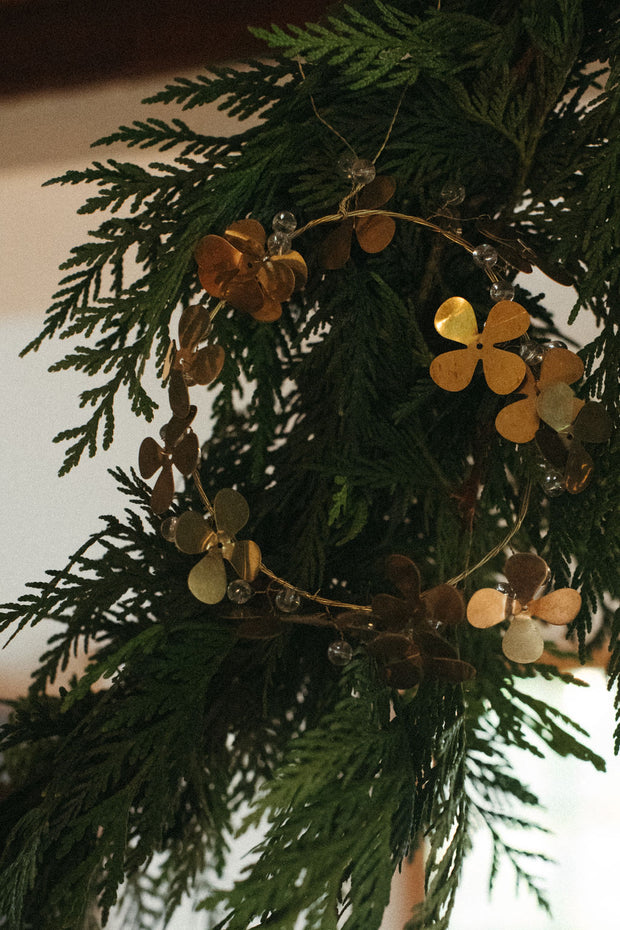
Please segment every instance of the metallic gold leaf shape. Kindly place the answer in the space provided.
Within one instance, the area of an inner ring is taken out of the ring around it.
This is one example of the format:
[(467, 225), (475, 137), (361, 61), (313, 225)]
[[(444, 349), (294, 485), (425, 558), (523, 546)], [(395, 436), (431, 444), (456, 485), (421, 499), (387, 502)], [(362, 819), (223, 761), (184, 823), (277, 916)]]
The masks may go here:
[(576, 439), (583, 441), (597, 443), (606, 441), (610, 438), (613, 426), (610, 418), (602, 404), (595, 402), (586, 402), (574, 422), (573, 433)]
[(539, 418), (557, 432), (567, 429), (573, 423), (574, 415), (574, 405), (575, 395), (569, 385), (563, 382), (548, 384), (539, 395), (536, 402), (536, 406)]
[(583, 376), (584, 368), (582, 360), (574, 353), (567, 349), (557, 347), (550, 349), (545, 355), (542, 362), (540, 372), (539, 385), (549, 384), (558, 381), (571, 384), (579, 380)]
[(189, 476), (195, 470), (199, 457), (199, 444), (197, 435), (191, 430), (179, 440), (172, 452), (172, 460), (177, 469), (185, 476)]
[(191, 554), (196, 554), (204, 551), (207, 545), (215, 535), (212, 525), (200, 513), (189, 510), (179, 516), (176, 526), (175, 535), (175, 542), (178, 548), (183, 552)]
[(530, 323), (529, 314), (525, 308), (516, 302), (504, 300), (497, 303), (490, 310), (483, 332), (485, 345), (511, 341), (526, 332)]
[(240, 578), (250, 582), (255, 579), (259, 572), (261, 564), (261, 554), (260, 549), (256, 543), (251, 540), (244, 540), (235, 542), (232, 552), (228, 559)]
[(468, 386), (472, 378), (480, 357), (477, 352), (464, 349), (445, 352), (433, 359), (430, 366), (429, 372), (433, 381), (444, 390), (455, 392), (461, 391)]
[(490, 389), (496, 394), (503, 395), (511, 393), (517, 389), (522, 382), (526, 372), (526, 364), (519, 356), (491, 346), (483, 352), (482, 359), (485, 378)]
[(507, 658), (515, 663), (528, 664), (537, 661), (544, 651), (544, 641), (536, 621), (524, 614), (513, 618), (502, 640), (502, 649)]
[(403, 595), (406, 598), (414, 601), (418, 600), (420, 596), (421, 584), (420, 574), (418, 568), (412, 560), (405, 556), (396, 553), (389, 556), (386, 563), (386, 572), (388, 577)]
[(375, 254), (385, 249), (390, 243), (394, 235), (396, 227), (394, 219), (386, 216), (375, 215), (363, 217), (358, 217), (355, 226), (355, 230), (359, 245), (366, 253)]
[(479, 629), (485, 629), (495, 626), (504, 620), (506, 608), (508, 601), (507, 595), (495, 589), (484, 588), (475, 592), (469, 600), (466, 611), (468, 622), (473, 626)]
[(580, 441), (575, 439), (570, 445), (566, 460), (565, 473), (564, 477), (566, 490), (570, 493), (575, 494), (582, 492), (589, 484), (593, 475), (594, 465), (593, 459)]
[(528, 605), (545, 582), (549, 574), (547, 563), (540, 557), (531, 553), (515, 553), (507, 559), (504, 568), (504, 573), (520, 604), (524, 607)]
[(219, 531), (233, 537), (247, 524), (250, 515), (249, 507), (244, 497), (234, 489), (226, 488), (219, 490), (214, 499), (214, 508), (216, 524)]
[(448, 625), (457, 625), (464, 619), (465, 608), (462, 594), (453, 585), (441, 584), (423, 593), (421, 599), (429, 614), (432, 621), (439, 622)]
[(551, 624), (558, 625), (564, 625), (573, 621), (581, 609), (582, 599), (578, 592), (569, 588), (562, 588), (554, 591), (534, 601), (528, 606), (532, 616)]
[(151, 495), (150, 502), (151, 507), (155, 514), (159, 514), (165, 511), (171, 506), (174, 495), (174, 480), (171, 463), (167, 461), (162, 466), (160, 474), (156, 482)]
[(459, 297), (452, 297), (443, 302), (437, 310), (434, 321), (435, 328), (440, 335), (447, 339), (468, 345), (478, 337), (478, 326), (472, 305), (466, 299)]
[(147, 480), (151, 478), (167, 459), (166, 454), (152, 437), (147, 437), (141, 444), (139, 451), (139, 468), (141, 476)]
[(226, 594), (227, 586), (226, 572), (222, 556), (218, 549), (212, 549), (193, 567), (188, 576), (188, 586), (192, 594), (200, 601), (207, 604), (215, 604), (222, 600)]

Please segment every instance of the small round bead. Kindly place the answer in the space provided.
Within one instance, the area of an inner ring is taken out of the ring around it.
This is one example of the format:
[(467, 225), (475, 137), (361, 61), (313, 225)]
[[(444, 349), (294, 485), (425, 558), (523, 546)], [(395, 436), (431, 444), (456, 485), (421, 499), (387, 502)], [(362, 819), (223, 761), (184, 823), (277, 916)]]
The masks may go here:
[(565, 490), (565, 484), (563, 476), (553, 468), (549, 468), (542, 477), (540, 482), (544, 492), (549, 497), (555, 497), (561, 495)]
[(507, 582), (499, 582), (495, 587), (497, 591), (506, 596), (506, 601), (504, 613), (504, 620), (513, 614), (515, 606), (515, 593), (511, 585)]
[(493, 267), (497, 262), (498, 258), (498, 254), (495, 248), (491, 245), (487, 243), (483, 243), (475, 248), (472, 253), (472, 257), (475, 263), (480, 267)]
[(277, 608), (284, 613), (295, 613), (299, 608), (301, 603), (301, 599), (298, 593), (290, 588), (283, 588), (276, 594), (275, 601)]
[(357, 184), (367, 185), (372, 182), (376, 176), (376, 170), (373, 163), (366, 159), (355, 159), (351, 167), (351, 171), (350, 178)]
[(160, 525), (160, 531), (161, 535), (166, 541), (175, 542), (176, 530), (178, 522), (178, 518), (174, 516), (163, 519)]
[(283, 254), (291, 251), (292, 242), (291, 241), (291, 237), (285, 233), (280, 231), (275, 231), (268, 237), (267, 244), (269, 254)]
[(541, 363), (544, 357), (545, 351), (542, 345), (532, 340), (528, 340), (519, 346), (519, 354), (524, 361), (529, 365), (536, 365)]
[(241, 605), (247, 603), (254, 593), (251, 585), (246, 581), (242, 579), (237, 579), (230, 582), (227, 587), (227, 593), (229, 600), (236, 604)]
[(515, 294), (515, 287), (507, 281), (499, 281), (491, 284), (489, 291), (491, 298), (496, 301), (513, 301)]
[(334, 641), (328, 646), (327, 655), (329, 661), (336, 667), (341, 667), (346, 665), (351, 661), (353, 654), (353, 649), (349, 642), (340, 639)]
[(277, 213), (273, 218), (272, 223), (273, 229), (277, 232), (281, 232), (289, 235), (294, 232), (297, 227), (297, 222), (293, 213), (284, 210)]
[(448, 182), (443, 187), (440, 195), (443, 201), (447, 204), (457, 205), (462, 203), (465, 198), (465, 188), (460, 184)]
[(543, 342), (543, 346), (546, 351), (556, 348), (560, 348), (567, 349), (567, 344), (560, 340), (554, 339)]

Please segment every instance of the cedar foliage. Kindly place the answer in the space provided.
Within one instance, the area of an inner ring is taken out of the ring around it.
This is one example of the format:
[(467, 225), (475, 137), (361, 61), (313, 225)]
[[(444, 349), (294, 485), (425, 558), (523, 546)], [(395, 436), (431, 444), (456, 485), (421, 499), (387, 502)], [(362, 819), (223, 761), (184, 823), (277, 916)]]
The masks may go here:
[[(343, 672), (325, 661), (328, 631), (292, 626), (267, 643), (237, 639), (228, 604), (205, 607), (191, 596), (184, 581), (193, 562), (161, 538), (142, 480), (119, 470), (115, 477), (131, 504), (121, 517), (111, 515), (64, 569), (1, 611), (0, 630), (13, 632), (50, 616), (62, 623), (2, 735), (4, 798), (0, 806), (0, 913), (8, 930), (82, 930), (94, 899), (106, 918), (124, 880), (137, 927), (162, 926), (187, 892), (232, 930), (258, 924), (291, 929), (302, 912), (308, 929), (376, 930), (388, 898), (391, 874), (425, 834), (428, 839), (427, 896), (409, 928), (446, 928), (472, 830), (481, 825), (491, 833), (494, 852), (491, 885), (501, 856), (547, 908), (528, 841), (515, 849), (505, 831), (535, 825), (537, 799), (509, 769), (508, 749), (576, 756), (602, 767), (575, 724), (519, 688), (523, 677), (559, 675), (552, 666), (519, 667), (502, 659), (498, 631), (459, 630), (460, 655), (477, 667), (477, 679), (463, 686), (425, 679), (415, 694), (391, 692), (362, 648)], [(77, 343), (54, 367), (86, 371), (95, 381), (79, 400), (89, 417), (56, 437), (68, 445), (62, 473), (113, 441), (115, 397), (125, 391), (137, 416), (151, 422), (157, 407), (140, 383), (148, 358), (162, 371), (173, 312), (201, 294), (192, 253), (198, 238), (250, 213), (267, 227), (278, 209), (293, 209), (300, 224), (331, 211), (350, 188), (335, 168), (345, 146), (316, 116), (311, 105), (365, 158), (375, 157), (400, 100), (398, 115), (376, 167), (398, 181), (392, 208), (422, 216), (436, 214), (445, 181), (464, 183), (464, 235), (476, 240), (474, 217), (490, 214), (517, 225), (531, 247), (548, 261), (559, 260), (575, 281), (574, 314), (593, 313), (600, 324), (595, 341), (581, 350), (587, 373), (581, 396), (599, 398), (617, 420), (620, 304), (620, 209), (617, 179), (620, 156), (620, 24), (615, 3), (601, 0), (526, 0), (522, 2), (364, 0), (336, 8), (324, 24), (263, 31), (272, 60), (175, 81), (153, 99), (190, 111), (215, 101), (239, 120), (259, 114), (259, 123), (227, 139), (204, 135), (199, 117), (137, 120), (98, 144), (117, 142), (167, 153), (147, 169), (110, 159), (53, 180), (94, 187), (81, 212), (107, 215), (88, 241), (73, 250), (39, 336), (25, 351), (59, 335)], [(404, 223), (385, 252), (367, 257), (355, 246), (346, 268), (323, 275), (313, 259), (323, 232), (316, 228), (298, 244), (311, 269), (307, 289), (290, 300), (276, 324), (260, 324), (232, 310), (218, 314), (215, 331), (228, 359), (211, 395), (215, 422), (203, 455), (202, 480), (209, 493), (233, 484), (246, 495), (253, 515), (248, 535), (260, 542), (266, 564), (293, 584), (362, 603), (386, 588), (381, 558), (397, 551), (418, 562), (426, 588), (444, 581), (491, 550), (515, 518), (523, 485), (536, 472), (532, 455), (487, 430), (502, 400), (490, 398), (479, 377), (462, 394), (448, 395), (430, 381), (427, 365), (440, 347), (431, 322), (441, 300), (463, 293), (483, 315), (490, 305), (484, 276), (455, 245)], [(547, 499), (537, 483), (515, 547), (539, 552), (549, 563), (556, 583), (580, 587), (585, 605), (574, 626), (584, 656), (593, 614), (620, 594), (619, 447), (617, 435), (595, 451), (595, 480), (581, 496)], [(267, 826), (253, 862), (228, 890), (217, 881), (242, 809)], [(541, 337), (557, 333), (552, 307), (520, 277), (518, 293)], [(87, 671), (56, 699), (45, 693), (74, 650), (84, 645), (92, 656)], [(463, 522), (458, 499), (474, 470), (481, 480), (472, 533)], [(496, 580), (504, 559), (500, 556), (464, 583), (465, 594)], [(608, 622), (611, 644), (610, 687), (620, 678), (620, 621)], [(174, 504), (174, 513), (199, 504), (190, 485)]]

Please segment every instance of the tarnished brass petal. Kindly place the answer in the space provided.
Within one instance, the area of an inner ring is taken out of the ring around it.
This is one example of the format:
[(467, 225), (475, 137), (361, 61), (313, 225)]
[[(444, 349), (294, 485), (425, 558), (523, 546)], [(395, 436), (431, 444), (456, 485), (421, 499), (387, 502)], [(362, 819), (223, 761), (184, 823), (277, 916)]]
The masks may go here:
[(439, 657), (432, 656), (424, 660), (424, 670), (426, 675), (453, 683), (459, 683), (471, 680), (475, 678), (477, 673), (475, 667), (471, 664), (457, 658)]
[(221, 371), (225, 360), (225, 352), (222, 346), (218, 345), (208, 345), (198, 350), (193, 357), (190, 367), (190, 373), (194, 382), (201, 385), (205, 385), (212, 382), (217, 378)]
[(264, 229), (261, 223), (253, 219), (243, 219), (234, 222), (225, 230), (225, 238), (241, 251), (256, 258), (262, 258), (265, 250), (266, 234)]
[(175, 544), (180, 551), (191, 554), (196, 554), (204, 551), (210, 542), (214, 542), (216, 535), (210, 522), (200, 513), (190, 510), (178, 516), (175, 532)]
[(572, 432), (576, 439), (583, 441), (595, 443), (607, 441), (611, 435), (613, 427), (612, 420), (601, 403), (589, 401), (585, 403), (574, 422)]
[(248, 522), (250, 514), (249, 507), (246, 500), (237, 490), (226, 488), (217, 492), (214, 501), (215, 518), (218, 531), (225, 533), (233, 538)]
[(229, 557), (229, 561), (237, 573), (239, 577), (247, 581), (251, 581), (255, 579), (259, 572), (261, 563), (261, 553), (257, 544), (251, 540), (235, 541), (232, 552)]
[(584, 366), (580, 358), (570, 350), (558, 347), (550, 349), (545, 355), (541, 365), (539, 381), (540, 386), (549, 384), (553, 382), (563, 382), (567, 384), (571, 384), (577, 381), (583, 376)]
[(190, 401), (188, 388), (182, 371), (177, 369), (173, 369), (170, 375), (168, 389), (169, 403), (172, 411), (176, 417), (183, 419), (188, 415), (190, 407)]
[(489, 628), (498, 624), (504, 620), (506, 613), (506, 608), (509, 600), (507, 595), (495, 589), (484, 588), (475, 592), (468, 602), (467, 609), (467, 619), (472, 626), (481, 629)]
[(559, 381), (543, 386), (536, 402), (536, 406), (539, 417), (553, 429), (558, 432), (569, 428), (573, 422), (574, 416), (574, 402), (575, 396), (573, 391), (568, 384)]
[(465, 617), (465, 606), (462, 594), (453, 585), (441, 584), (423, 593), (421, 598), (426, 608), (430, 619), (434, 621), (449, 625), (459, 624)]
[(171, 450), (179, 441), (186, 432), (196, 415), (198, 408), (194, 405), (190, 405), (189, 410), (186, 416), (182, 417), (173, 416), (163, 429), (164, 442), (167, 450)]
[(398, 632), (406, 628), (412, 619), (412, 607), (400, 598), (394, 597), (388, 594), (378, 594), (373, 597), (372, 602), (373, 624), (379, 630), (388, 632)]
[(466, 299), (459, 297), (452, 297), (443, 302), (437, 310), (434, 320), (435, 329), (444, 338), (461, 343), (467, 346), (479, 338), (478, 326), (472, 305)]
[(167, 460), (167, 456), (164, 451), (153, 438), (147, 437), (141, 444), (139, 451), (139, 470), (142, 477), (149, 480), (163, 464)]
[(519, 249), (505, 243), (496, 243), (496, 250), (500, 258), (512, 267), (523, 273), (532, 273), (532, 265), (522, 254)]
[(194, 304), (183, 309), (179, 322), (178, 331), (180, 345), (185, 348), (195, 346), (206, 339), (211, 327), (208, 309), (200, 304)]
[(417, 686), (421, 681), (423, 677), (423, 673), (421, 661), (419, 657), (411, 657), (403, 660), (394, 662), (384, 668), (385, 677), (389, 686), (397, 690), (408, 690)]
[(543, 424), (536, 434), (536, 443), (545, 459), (559, 471), (563, 472), (566, 465), (568, 451), (567, 446), (567, 441), (560, 435)]
[(280, 318), (282, 314), (282, 308), (280, 303), (274, 300), (265, 297), (262, 306), (256, 311), (251, 313), (251, 316), (256, 320), (260, 322), (272, 322)]
[(238, 266), (241, 256), (240, 252), (224, 238), (214, 235), (208, 235), (199, 241), (195, 249), (194, 253), (199, 269), (199, 278), (202, 285), (210, 295), (220, 298), (224, 298), (231, 282), (238, 273)]
[(307, 264), (301, 254), (296, 251), (291, 251), (280, 255), (275, 255), (271, 256), (271, 262), (285, 264), (293, 272), (294, 278), (294, 290), (299, 290), (304, 288), (307, 282), (308, 274)]
[(566, 490), (570, 493), (575, 494), (582, 492), (589, 484), (593, 474), (594, 466), (593, 459), (583, 445), (579, 440), (574, 440), (570, 446), (566, 462), (565, 473), (564, 477)]
[(522, 606), (529, 604), (546, 580), (549, 574), (548, 564), (540, 557), (532, 553), (515, 553), (507, 559), (504, 568), (506, 578), (513, 590), (517, 599)]
[(257, 279), (267, 297), (273, 300), (280, 302), (287, 300), (293, 292), (295, 285), (295, 276), (291, 268), (287, 263), (280, 261), (274, 261), (270, 258), (261, 264), (257, 272)]
[(530, 316), (526, 309), (514, 301), (503, 300), (495, 304), (490, 311), (480, 340), (486, 346), (493, 344), (507, 342), (517, 338), (526, 332), (530, 324)]
[(516, 355), (492, 346), (485, 349), (482, 355), (484, 375), (490, 390), (499, 395), (506, 395), (516, 390), (523, 381), (526, 371), (525, 361)]
[(570, 286), (574, 285), (575, 281), (574, 277), (560, 264), (536, 254), (535, 261), (536, 266), (548, 277), (562, 286)]
[(346, 264), (350, 257), (353, 228), (353, 220), (345, 219), (337, 226), (329, 231), (323, 240), (318, 251), (318, 258), (320, 266), (327, 270), (338, 270)]
[(450, 351), (437, 356), (431, 363), (429, 371), (432, 379), (438, 386), (447, 391), (456, 392), (460, 391), (467, 387), (471, 381), (477, 364), (481, 356), (474, 346), (468, 348)]
[(419, 570), (413, 561), (407, 557), (399, 554), (391, 554), (386, 561), (386, 572), (387, 576), (402, 594), (406, 598), (411, 601), (415, 602), (419, 601), (421, 586), (421, 582)]
[(199, 443), (197, 435), (190, 429), (176, 445), (172, 452), (172, 461), (176, 468), (186, 477), (190, 475), (195, 469), (199, 459)]
[(395, 192), (396, 188), (396, 183), (395, 179), (389, 176), (377, 175), (370, 184), (365, 185), (359, 193), (357, 201), (357, 205), (359, 209), (370, 209), (379, 208), (389, 201)]
[(174, 482), (171, 463), (167, 459), (162, 465), (161, 470), (152, 492), (150, 502), (152, 510), (157, 514), (162, 513), (170, 507), (174, 496)]
[(263, 306), (265, 302), (265, 295), (263, 290), (258, 281), (255, 277), (246, 277), (242, 279), (235, 279), (228, 288), (225, 289), (223, 295), (230, 304), (237, 309), (252, 315), (256, 314)]
[(544, 641), (536, 621), (525, 615), (520, 615), (513, 618), (502, 640), (502, 647), (504, 654), (509, 660), (522, 664), (527, 664), (537, 661), (544, 651)]
[(536, 401), (534, 397), (526, 397), (521, 400), (510, 404), (500, 410), (495, 419), (495, 425), (499, 434), (510, 441), (521, 444), (531, 441), (536, 434), (540, 421), (536, 407)]
[(207, 604), (214, 604), (219, 602), (224, 598), (227, 588), (226, 572), (223, 559), (218, 549), (212, 549), (193, 567), (188, 576), (188, 586), (192, 594), (200, 601)]
[(370, 254), (379, 253), (389, 245), (394, 235), (396, 227), (394, 219), (386, 216), (374, 215), (366, 217), (358, 217), (355, 224), (355, 230), (358, 242), (362, 250)]
[(578, 592), (569, 588), (562, 588), (534, 600), (528, 606), (528, 611), (532, 616), (554, 625), (565, 625), (575, 619), (581, 608), (582, 600)]
[(383, 663), (388, 664), (399, 661), (405, 658), (414, 658), (420, 655), (420, 651), (408, 637), (397, 633), (382, 633), (370, 642), (366, 644), (366, 648), (369, 653)]

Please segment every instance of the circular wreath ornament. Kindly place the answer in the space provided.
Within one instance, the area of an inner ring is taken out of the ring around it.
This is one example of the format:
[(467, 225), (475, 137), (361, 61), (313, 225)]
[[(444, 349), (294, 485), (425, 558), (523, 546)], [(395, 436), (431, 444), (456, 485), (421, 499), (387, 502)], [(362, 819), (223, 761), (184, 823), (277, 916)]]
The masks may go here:
[(566, 625), (576, 617), (581, 607), (581, 595), (571, 588), (558, 589), (546, 595), (536, 597), (543, 587), (549, 575), (547, 563), (537, 555), (526, 553), (516, 553), (506, 560), (504, 573), (511, 589), (509, 593), (493, 588), (483, 588), (474, 593), (467, 606), (467, 619), (472, 626), (481, 629), (488, 629), (509, 618), (509, 625), (502, 641), (503, 654), (511, 661), (526, 664), (538, 661), (544, 650), (544, 640), (537, 619), (555, 625)]

